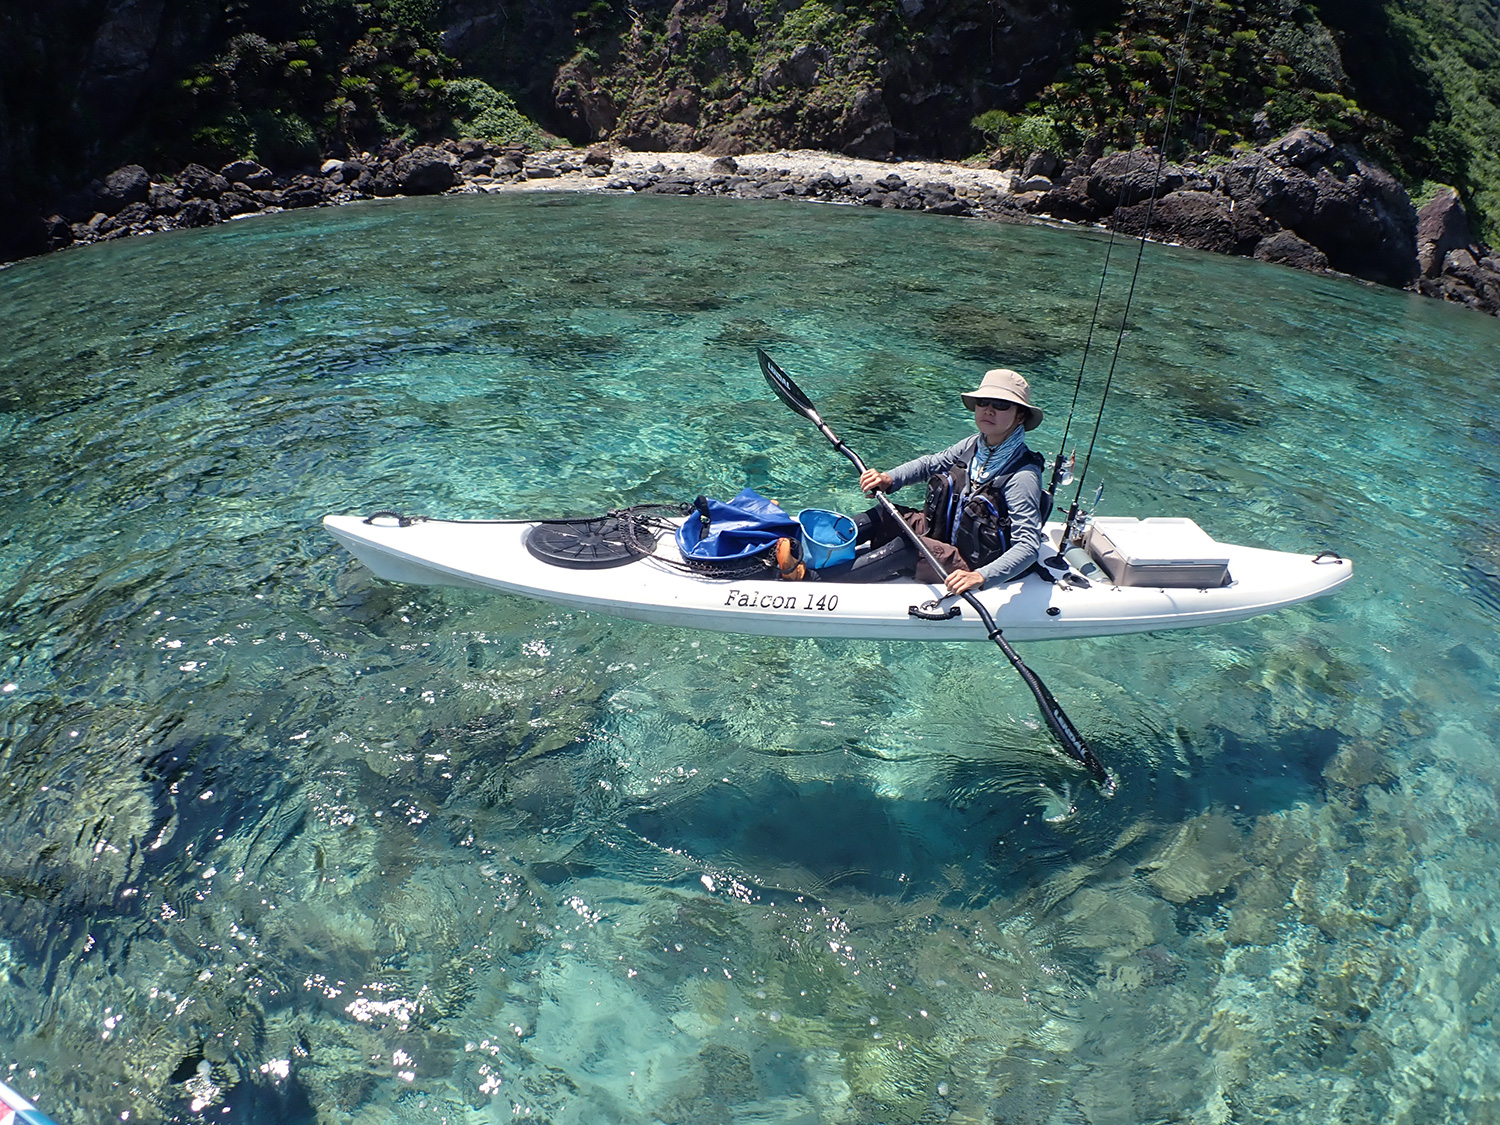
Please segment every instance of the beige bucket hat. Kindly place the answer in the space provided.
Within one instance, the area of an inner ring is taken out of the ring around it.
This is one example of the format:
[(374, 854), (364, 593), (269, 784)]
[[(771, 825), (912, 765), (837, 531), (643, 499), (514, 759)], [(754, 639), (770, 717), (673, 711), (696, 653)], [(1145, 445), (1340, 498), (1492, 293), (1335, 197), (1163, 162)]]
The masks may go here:
[(1025, 430), (1030, 431), (1040, 425), (1044, 417), (1044, 412), (1031, 404), (1028, 381), (1022, 376), (1011, 369), (991, 369), (985, 373), (978, 388), (961, 396), (965, 408), (971, 410), (975, 409), (976, 401), (985, 399), (1007, 401), (1019, 404), (1027, 412), (1023, 425)]

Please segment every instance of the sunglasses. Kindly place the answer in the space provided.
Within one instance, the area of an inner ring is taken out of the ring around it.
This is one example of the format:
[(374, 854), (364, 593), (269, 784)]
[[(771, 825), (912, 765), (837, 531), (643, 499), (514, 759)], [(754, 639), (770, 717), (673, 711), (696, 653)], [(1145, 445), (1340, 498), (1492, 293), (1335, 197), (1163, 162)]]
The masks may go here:
[(988, 407), (1001, 412), (1007, 411), (1017, 407), (1016, 403), (1004, 400), (977, 399), (975, 403), (976, 408)]

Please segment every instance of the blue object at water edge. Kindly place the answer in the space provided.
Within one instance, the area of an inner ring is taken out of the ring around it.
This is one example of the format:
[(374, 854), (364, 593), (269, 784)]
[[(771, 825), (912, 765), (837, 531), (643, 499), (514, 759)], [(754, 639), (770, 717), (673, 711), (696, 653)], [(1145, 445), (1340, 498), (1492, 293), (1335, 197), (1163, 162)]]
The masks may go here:
[(856, 524), (850, 517), (836, 512), (819, 509), (803, 509), (797, 517), (802, 533), (802, 561), (816, 571), (854, 560), (856, 550)]

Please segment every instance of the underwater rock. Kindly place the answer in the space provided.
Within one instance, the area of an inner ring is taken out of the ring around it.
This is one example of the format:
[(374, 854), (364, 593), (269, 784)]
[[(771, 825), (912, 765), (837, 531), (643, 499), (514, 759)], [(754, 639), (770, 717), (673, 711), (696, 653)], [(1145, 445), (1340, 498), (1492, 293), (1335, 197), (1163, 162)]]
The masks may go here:
[(1397, 768), (1384, 749), (1366, 740), (1356, 740), (1346, 745), (1336, 752), (1324, 768), (1323, 775), (1330, 784), (1352, 789), (1361, 789), (1369, 785), (1385, 785), (1397, 775)]
[(1175, 932), (1175, 912), (1166, 903), (1137, 891), (1086, 887), (1069, 898), (1060, 928), (1063, 936), (1072, 945), (1114, 957), (1122, 957), (1167, 939)]
[(1143, 867), (1149, 881), (1168, 901), (1185, 904), (1195, 898), (1222, 893), (1247, 866), (1243, 853), (1243, 838), (1231, 819), (1217, 812), (1205, 812), (1182, 826), (1174, 837)]

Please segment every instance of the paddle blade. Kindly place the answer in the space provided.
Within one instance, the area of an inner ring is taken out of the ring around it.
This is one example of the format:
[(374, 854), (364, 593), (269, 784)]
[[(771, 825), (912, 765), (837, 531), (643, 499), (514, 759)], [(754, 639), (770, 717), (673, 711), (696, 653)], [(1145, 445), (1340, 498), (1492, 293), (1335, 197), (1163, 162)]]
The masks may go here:
[(817, 412), (811, 401), (784, 371), (762, 349), (756, 348), (757, 354), (763, 374), (778, 398), (791, 409), (816, 423), (820, 422)]

